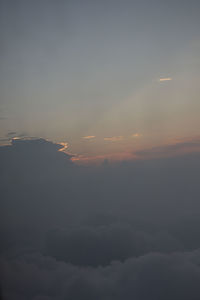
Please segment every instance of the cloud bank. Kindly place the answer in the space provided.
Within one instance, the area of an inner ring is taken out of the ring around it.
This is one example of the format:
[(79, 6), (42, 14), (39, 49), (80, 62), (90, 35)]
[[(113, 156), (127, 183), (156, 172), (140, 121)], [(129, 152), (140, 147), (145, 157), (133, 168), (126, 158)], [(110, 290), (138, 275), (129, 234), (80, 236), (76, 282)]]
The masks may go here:
[(78, 166), (73, 163), (70, 155), (62, 151), (63, 145), (40, 139), (21, 140), (17, 139), (8, 146), (0, 147), (1, 180), (0, 184), (1, 200), (0, 204), (1, 244), (0, 250), (1, 272), (1, 283), (3, 299), (13, 300), (22, 299), (52, 299), (50, 300), (79, 299), (138, 299), (142, 300), (169, 299), (183, 300), (187, 299), (198, 300), (200, 292), (200, 238), (199, 197), (200, 155), (198, 151), (184, 153), (180, 156), (167, 157), (162, 155), (155, 159), (154, 153), (169, 153), (184, 148), (199, 147), (199, 140), (178, 141), (175, 145), (153, 149), (148, 153), (144, 152), (137, 154), (149, 158), (145, 160), (120, 162), (113, 164), (105, 163), (100, 166)]

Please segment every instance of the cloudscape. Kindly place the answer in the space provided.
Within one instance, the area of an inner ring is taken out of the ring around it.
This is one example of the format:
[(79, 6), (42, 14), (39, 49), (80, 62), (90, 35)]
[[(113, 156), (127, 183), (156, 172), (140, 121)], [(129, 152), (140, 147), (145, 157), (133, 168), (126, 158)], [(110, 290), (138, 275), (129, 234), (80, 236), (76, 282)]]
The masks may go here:
[(200, 7), (199, 1), (142, 1), (116, 0), (57, 1), (1, 0), (1, 35), (0, 148), (0, 299), (11, 300), (186, 300), (200, 300), (200, 103), (199, 99), (200, 89), (200, 23), (199, 19)]

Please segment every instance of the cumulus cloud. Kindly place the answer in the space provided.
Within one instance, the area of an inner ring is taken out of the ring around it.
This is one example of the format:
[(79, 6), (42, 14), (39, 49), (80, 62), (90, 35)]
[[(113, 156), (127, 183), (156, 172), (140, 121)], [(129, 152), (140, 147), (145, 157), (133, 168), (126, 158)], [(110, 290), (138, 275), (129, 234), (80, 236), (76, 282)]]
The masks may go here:
[(81, 266), (103, 266), (108, 265), (113, 261), (123, 261), (131, 257), (140, 256), (146, 253), (158, 251), (161, 252), (171, 252), (184, 249), (179, 241), (168, 233), (163, 232), (151, 234), (140, 230), (136, 230), (129, 224), (111, 224), (106, 226), (105, 225), (94, 227), (89, 227), (81, 226), (81, 227), (64, 230), (54, 230), (48, 234), (46, 246), (46, 254), (54, 257), (59, 260)]
[(69, 262), (75, 265), (86, 266), (108, 265), (114, 260), (120, 260), (122, 261), (133, 255), (134, 256), (139, 255), (139, 253), (144, 253), (145, 249), (145, 241), (143, 236), (136, 233), (128, 226), (111, 225), (109, 226), (103, 226), (94, 228), (90, 227), (82, 227), (60, 231), (51, 232), (48, 237), (46, 250), (48, 255), (52, 256), (59, 260)]
[(198, 249), (197, 251), (191, 252), (169, 254), (149, 254), (136, 258), (131, 258), (123, 262), (114, 262), (109, 266), (98, 268), (80, 268), (72, 265), (57, 261), (50, 257), (44, 257), (40, 254), (35, 253), (12, 259), (2, 259), (1, 266), (4, 273), (2, 283), (5, 299), (52, 299), (56, 300), (73, 299), (79, 300), (86, 299), (108, 299), (112, 300), (133, 299), (148, 300), (161, 299), (166, 300), (170, 299), (183, 300), (193, 299), (198, 300), (200, 292), (200, 268), (199, 264), (200, 258), (200, 253)]

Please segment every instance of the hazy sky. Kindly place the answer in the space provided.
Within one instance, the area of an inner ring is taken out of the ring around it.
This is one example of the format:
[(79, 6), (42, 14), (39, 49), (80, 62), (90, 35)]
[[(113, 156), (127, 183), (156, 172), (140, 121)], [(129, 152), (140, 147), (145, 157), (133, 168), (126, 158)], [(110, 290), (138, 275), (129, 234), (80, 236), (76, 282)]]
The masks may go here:
[(111, 0), (93, 1), (61, 0), (55, 1), (1, 0), (1, 80), (0, 95), (1, 99), (0, 114), (0, 134), (2, 142), (9, 136), (21, 135), (47, 138), (56, 142), (68, 142), (69, 152), (84, 156), (111, 156), (126, 153), (131, 153), (135, 150), (167, 144), (177, 139), (186, 139), (198, 136), (200, 131), (200, 83), (200, 17), (200, 2), (179, 0), (169, 1), (125, 1)]
[(0, 0), (0, 35), (1, 39), (0, 84), (0, 241), (0, 300), (123, 300), (200, 300), (200, 288), (200, 97), (200, 0), (98, 0)]

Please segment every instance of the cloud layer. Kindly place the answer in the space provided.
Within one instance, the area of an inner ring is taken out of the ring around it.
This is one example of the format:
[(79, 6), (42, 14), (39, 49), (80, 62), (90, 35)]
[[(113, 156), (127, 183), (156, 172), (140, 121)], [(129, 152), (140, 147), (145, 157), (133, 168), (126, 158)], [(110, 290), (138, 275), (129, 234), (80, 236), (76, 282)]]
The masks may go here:
[(76, 166), (71, 160), (71, 156), (61, 150), (65, 145), (57, 144), (41, 139), (21, 140), (17, 139), (9, 146), (0, 147), (1, 180), (0, 189), (2, 197), (0, 205), (1, 217), (0, 221), (1, 227), (1, 283), (4, 299), (12, 300), (23, 299), (43, 300), (86, 299), (103, 299), (116, 300), (129, 299), (152, 300), (158, 299), (195, 300), (199, 299), (200, 265), (200, 239), (199, 196), (200, 156), (198, 151), (192, 152), (188, 151), (180, 156), (154, 158), (154, 153), (169, 153), (193, 147), (197, 150), (199, 146), (199, 140), (177, 141), (174, 145), (153, 149), (149, 152), (137, 153), (149, 158), (145, 160), (120, 162), (115, 164), (105, 163), (98, 167), (86, 167)]

